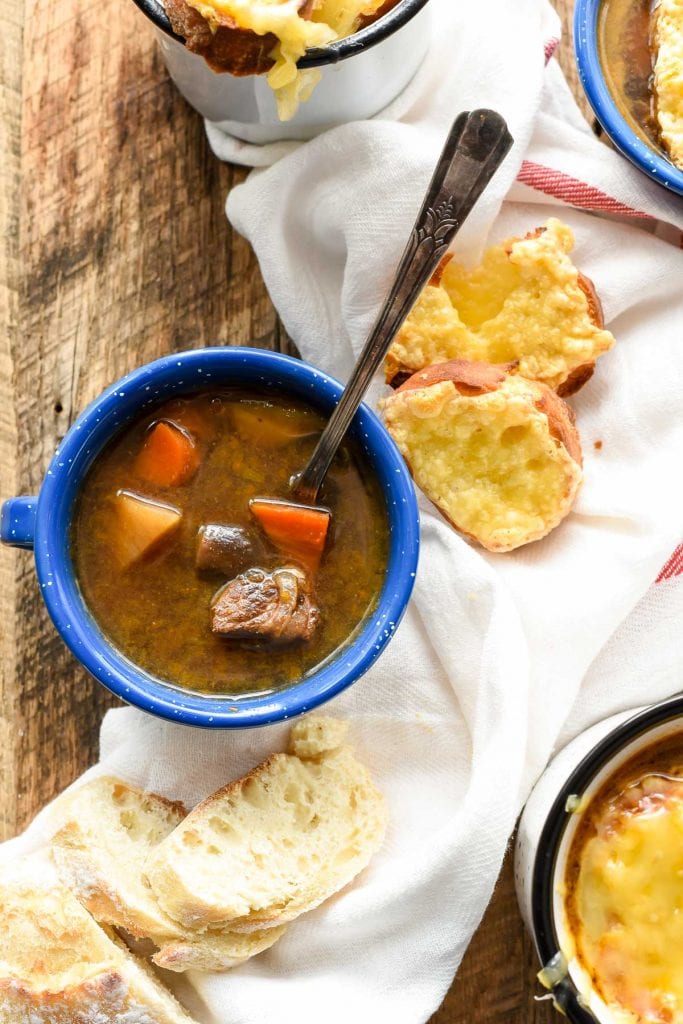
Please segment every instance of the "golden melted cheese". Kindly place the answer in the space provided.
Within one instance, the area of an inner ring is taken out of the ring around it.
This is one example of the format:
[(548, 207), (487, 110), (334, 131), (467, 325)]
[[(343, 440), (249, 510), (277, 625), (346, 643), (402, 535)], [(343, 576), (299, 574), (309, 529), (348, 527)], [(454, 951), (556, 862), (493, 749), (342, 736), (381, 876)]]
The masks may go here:
[(575, 952), (602, 998), (621, 1020), (641, 1024), (683, 1024), (683, 780), (652, 774), (624, 790), (597, 821), (595, 832), (583, 845), (573, 907), (580, 923), (573, 925)]
[(481, 264), (470, 270), (453, 261), (447, 265), (439, 285), (428, 285), (391, 347), (387, 360), (388, 379), (396, 372), (412, 372), (455, 358), (495, 363), (519, 360), (519, 373), (558, 389), (576, 368), (591, 363), (615, 343), (612, 334), (592, 323), (587, 297), (579, 284), (579, 274), (569, 256), (575, 242), (571, 230), (553, 217), (539, 233), (523, 239), (514, 239), (488, 249)]
[(321, 76), (317, 69), (298, 71), (297, 62), (309, 48), (321, 47), (354, 33), (362, 16), (375, 14), (385, 0), (316, 0), (310, 19), (303, 18), (298, 14), (304, 0), (188, 0), (189, 4), (205, 18), (215, 32), (219, 15), (231, 18), (238, 27), (252, 31), (258, 35), (274, 34), (279, 40), (272, 55), (275, 63), (266, 78), (275, 92), (280, 120), (291, 120), (300, 102), (307, 100)]
[(674, 162), (683, 169), (683, 0), (659, 0), (654, 15), (654, 42), (656, 53), (654, 72), (654, 89), (656, 100), (657, 117), (662, 140)]
[(547, 416), (536, 407), (538, 397), (532, 384), (517, 377), (509, 377), (497, 390), (474, 396), (461, 395), (450, 380), (422, 388), (390, 395), (382, 404), (385, 423), (409, 465), (416, 483), (458, 529), (474, 538), (491, 551), (507, 551), (546, 535), (569, 511), (581, 479), (581, 469), (561, 443), (551, 436)]

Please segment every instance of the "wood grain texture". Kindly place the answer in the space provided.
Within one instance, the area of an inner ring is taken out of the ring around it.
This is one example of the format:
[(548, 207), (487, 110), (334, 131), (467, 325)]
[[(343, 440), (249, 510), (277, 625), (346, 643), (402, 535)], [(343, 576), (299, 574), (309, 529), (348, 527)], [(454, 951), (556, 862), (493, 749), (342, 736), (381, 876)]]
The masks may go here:
[[(144, 19), (127, 0), (2, 0), (4, 32), (0, 38), (0, 136), (3, 158), (0, 198), (0, 496), (36, 491), (55, 446), (81, 408), (117, 376), (160, 354), (209, 342), (283, 348), (289, 344), (267, 296), (254, 256), (245, 242), (229, 230), (223, 212), (225, 195), (244, 173), (217, 163), (208, 152), (201, 122), (172, 89)], [(96, 759), (98, 728), (103, 712), (114, 701), (78, 667), (57, 636), (43, 607), (29, 554), (4, 551), (0, 552), (0, 832), (3, 838), (22, 829), (39, 808)], [(534, 958), (518, 917), (509, 862), (453, 988), (432, 1024), (548, 1024), (557, 1018), (546, 1003), (535, 1003)], [(571, 79), (574, 67), (567, 35), (559, 55)], [(556, 0), (567, 25), (572, 0)]]
[[(9, 351), (3, 355), (13, 387), (12, 417), (2, 422), (3, 492), (36, 492), (54, 448), (78, 412), (109, 383), (138, 364), (167, 352), (208, 343), (278, 346), (283, 336), (249, 246), (228, 228), (223, 209), (226, 193), (244, 175), (210, 157), (201, 122), (170, 85), (148, 26), (132, 4), (114, 0), (25, 0), (20, 148), (17, 131), (11, 243), (20, 269), (11, 313), (16, 327), (8, 333)], [(1, 595), (16, 611), (3, 640), (3, 719), (13, 741), (3, 745), (4, 828), (8, 834), (23, 827), (41, 806), (96, 758), (99, 722), (111, 698), (79, 668), (58, 637), (43, 608), (28, 552), (2, 556), (7, 580)]]

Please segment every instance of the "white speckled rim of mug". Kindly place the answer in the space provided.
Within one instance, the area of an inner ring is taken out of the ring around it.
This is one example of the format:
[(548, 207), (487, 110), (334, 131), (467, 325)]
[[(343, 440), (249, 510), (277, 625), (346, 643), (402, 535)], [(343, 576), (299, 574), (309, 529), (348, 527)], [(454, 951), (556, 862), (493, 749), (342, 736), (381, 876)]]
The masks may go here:
[[(569, 809), (576, 799), (589, 801), (604, 782), (635, 754), (661, 738), (683, 731), (683, 697), (677, 696), (638, 713), (613, 729), (590, 750), (563, 784), (548, 813), (539, 839), (533, 866), (531, 901), (531, 922), (534, 941), (541, 966), (545, 967), (560, 962), (563, 948), (567, 949), (563, 897), (560, 889), (570, 845), (581, 818), (581, 813)], [(573, 1024), (614, 1024), (613, 1016), (598, 995), (589, 989), (589, 981), (579, 965), (570, 962), (568, 973), (561, 969), (551, 990), (555, 1004)]]
[[(406, 25), (430, 0), (400, 0), (397, 4), (381, 17), (356, 33), (331, 43), (327, 47), (310, 48), (296, 64), (301, 69), (318, 67), (337, 63), (373, 47)], [(154, 25), (166, 35), (185, 46), (185, 39), (174, 32), (161, 0), (134, 0), (136, 5)]]

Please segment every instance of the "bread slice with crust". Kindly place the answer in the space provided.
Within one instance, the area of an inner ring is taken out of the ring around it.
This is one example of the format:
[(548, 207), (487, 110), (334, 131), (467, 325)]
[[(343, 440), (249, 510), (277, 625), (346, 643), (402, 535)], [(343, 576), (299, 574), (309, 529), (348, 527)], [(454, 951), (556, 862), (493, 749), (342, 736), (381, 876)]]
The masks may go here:
[(286, 930), (286, 925), (244, 933), (209, 929), (198, 934), (185, 930), (185, 938), (171, 940), (161, 945), (151, 958), (156, 965), (167, 970), (182, 972), (190, 970), (209, 971), (224, 971), (236, 967), (273, 946)]
[(91, 780), (64, 797), (55, 811), (65, 822), (52, 839), (52, 852), (60, 877), (98, 922), (114, 925), (137, 939), (149, 939), (156, 949), (152, 958), (157, 965), (175, 971), (194, 969), (219, 971), (234, 967), (273, 945), (283, 932), (283, 928), (254, 933), (248, 936), (222, 931), (201, 933), (183, 928), (163, 911), (141, 874), (141, 867), (152, 849), (178, 826), (187, 813), (184, 806), (111, 777), (102, 776)]
[(575, 267), (570, 257), (575, 241), (570, 228), (554, 218), (523, 238), (514, 238), (487, 250), (481, 264), (470, 271), (447, 256), (411, 312), (388, 353), (385, 368), (387, 382), (396, 386), (414, 373), (429, 366), (458, 358), (497, 364), (515, 361), (523, 377), (548, 385), (561, 396), (576, 392), (592, 375), (597, 358), (614, 346), (614, 336), (605, 329), (601, 305), (592, 282)]
[(289, 753), (274, 754), (243, 778), (223, 788), (197, 806), (176, 829), (149, 854), (144, 871), (164, 911), (187, 928), (222, 924), (237, 932), (282, 925), (318, 905), (349, 883), (367, 864), (382, 842), (386, 826), (385, 801), (350, 748), (342, 744), (346, 725), (318, 716), (304, 719), (293, 726)]
[(173, 802), (109, 776), (99, 776), (62, 797), (55, 811), (64, 822), (51, 841), (53, 856), (62, 880), (98, 921), (114, 925), (139, 938), (159, 939), (184, 938), (184, 932), (161, 908), (141, 876), (141, 866), (149, 851), (173, 831), (186, 815), (186, 809), (180, 802)]
[(454, 527), (492, 552), (505, 552), (546, 536), (570, 511), (582, 479), (582, 452), (571, 409), (549, 387), (514, 374), (514, 364), (496, 366), (454, 360), (417, 373), (381, 403), (384, 422), (406, 460), (417, 484)]
[(5, 1024), (193, 1024), (192, 1019), (149, 969), (139, 962), (110, 935), (100, 928), (67, 888), (40, 872), (33, 872), (30, 864), (24, 866), (19, 878), (5, 879), (0, 883), (0, 933), (2, 937), (0, 956), (0, 1023)]

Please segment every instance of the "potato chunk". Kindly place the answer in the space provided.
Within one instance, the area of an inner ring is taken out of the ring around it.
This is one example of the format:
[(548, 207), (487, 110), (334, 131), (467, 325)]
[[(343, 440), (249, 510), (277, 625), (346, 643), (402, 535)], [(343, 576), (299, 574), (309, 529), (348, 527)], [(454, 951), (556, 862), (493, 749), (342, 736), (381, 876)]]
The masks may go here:
[(115, 548), (120, 567), (125, 569), (153, 551), (164, 541), (170, 537), (180, 525), (182, 513), (176, 508), (127, 490), (118, 490), (115, 499)]

